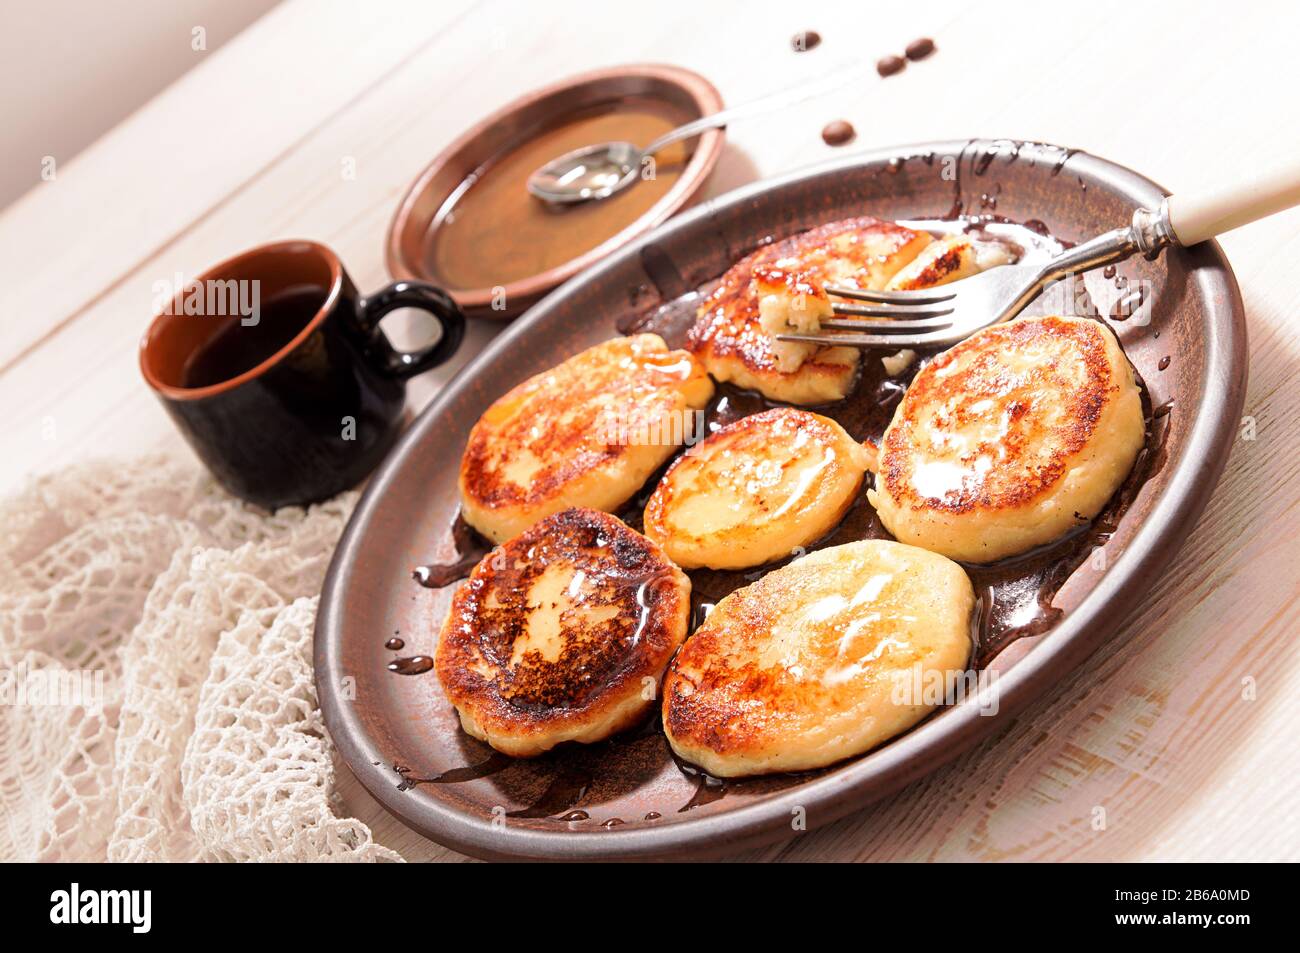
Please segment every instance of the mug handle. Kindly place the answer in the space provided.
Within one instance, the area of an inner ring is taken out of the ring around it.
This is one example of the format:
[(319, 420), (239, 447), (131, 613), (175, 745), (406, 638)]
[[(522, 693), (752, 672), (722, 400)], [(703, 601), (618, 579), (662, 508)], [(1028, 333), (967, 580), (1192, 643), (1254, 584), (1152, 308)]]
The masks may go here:
[[(452, 297), (436, 286), (418, 281), (400, 281), (389, 285), (360, 302), (358, 309), (359, 324), (366, 337), (369, 356), (376, 359), (381, 372), (388, 376), (403, 380), (442, 364), (456, 352), (464, 337), (466, 326), (465, 316)], [(441, 326), (442, 332), (436, 343), (416, 351), (400, 351), (393, 347), (379, 326), (384, 315), (401, 308), (416, 308), (432, 314)]]

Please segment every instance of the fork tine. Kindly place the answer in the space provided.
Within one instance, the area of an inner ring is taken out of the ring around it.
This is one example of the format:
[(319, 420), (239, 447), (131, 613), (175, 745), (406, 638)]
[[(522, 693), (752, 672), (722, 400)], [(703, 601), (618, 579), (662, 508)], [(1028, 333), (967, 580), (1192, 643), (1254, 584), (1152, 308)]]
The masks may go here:
[(851, 305), (839, 303), (832, 303), (832, 310), (835, 314), (873, 317), (924, 318), (938, 318), (952, 313), (954, 308), (894, 305)]
[(822, 329), (855, 331), (880, 331), (885, 332), (938, 330), (952, 326), (952, 321), (941, 318), (917, 320), (882, 319), (876, 320), (852, 320), (824, 319), (819, 322)]
[(840, 335), (784, 334), (775, 335), (777, 340), (819, 344), (824, 347), (845, 346), (864, 348), (890, 348), (940, 345), (948, 343), (953, 339), (951, 333), (943, 331), (933, 331), (919, 334), (844, 334)]
[(937, 289), (928, 289), (905, 291), (877, 291), (848, 287), (825, 285), (824, 289), (827, 294), (850, 299), (882, 303), (910, 304), (915, 305), (930, 304), (948, 301), (956, 297), (956, 292)]

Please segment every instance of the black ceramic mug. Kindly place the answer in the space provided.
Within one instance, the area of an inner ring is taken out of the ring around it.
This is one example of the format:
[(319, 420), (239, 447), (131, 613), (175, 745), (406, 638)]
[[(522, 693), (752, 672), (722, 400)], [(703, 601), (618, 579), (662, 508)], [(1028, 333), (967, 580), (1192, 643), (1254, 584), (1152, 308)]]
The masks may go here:
[[(444, 363), (464, 339), (465, 318), (451, 297), (432, 285), (407, 280), (393, 284), (362, 299), (337, 256), (325, 246), (309, 241), (288, 241), (256, 247), (216, 266), (165, 299), (140, 345), (141, 372), (189, 443), (223, 486), (239, 497), (268, 508), (320, 501), (357, 484), (374, 469), (393, 443), (401, 427), (406, 378)], [(431, 313), (441, 326), (441, 335), (426, 349), (410, 352), (396, 350), (378, 325), (383, 316), (398, 308), (417, 308)]]

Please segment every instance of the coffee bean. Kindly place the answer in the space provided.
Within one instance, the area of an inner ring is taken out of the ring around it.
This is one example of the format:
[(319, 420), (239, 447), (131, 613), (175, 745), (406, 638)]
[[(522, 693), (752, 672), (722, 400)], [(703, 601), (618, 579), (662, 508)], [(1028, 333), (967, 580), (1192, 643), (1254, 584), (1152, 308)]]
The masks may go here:
[(914, 41), (907, 46), (905, 51), (906, 59), (914, 61), (918, 61), (927, 57), (933, 53), (935, 49), (935, 45), (933, 40), (927, 37), (923, 37)]
[(821, 37), (819, 33), (815, 31), (804, 31), (794, 35), (791, 39), (791, 47), (796, 52), (800, 52), (809, 51), (817, 47), (821, 41)]
[(845, 144), (853, 140), (856, 134), (853, 126), (845, 120), (835, 120), (825, 126), (821, 134), (824, 142), (829, 145), (836, 146)]
[(906, 59), (895, 55), (891, 55), (882, 58), (877, 62), (876, 67), (878, 74), (882, 77), (887, 77), (895, 74), (903, 70), (906, 65)]

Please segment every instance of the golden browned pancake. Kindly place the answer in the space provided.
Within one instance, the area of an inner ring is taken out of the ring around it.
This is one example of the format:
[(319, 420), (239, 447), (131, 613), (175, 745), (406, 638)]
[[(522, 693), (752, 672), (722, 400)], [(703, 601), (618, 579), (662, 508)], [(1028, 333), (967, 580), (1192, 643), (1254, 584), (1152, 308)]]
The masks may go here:
[(818, 768), (866, 751), (920, 721), (942, 699), (909, 691), (911, 686), (938, 678), (953, 679), (965, 672), (972, 645), (970, 623), (975, 600), (971, 584), (960, 567), (942, 556), (891, 541), (869, 540), (820, 550), (772, 572), (721, 600), (678, 653), (664, 682), (664, 730), (675, 753), (713, 775), (727, 777)]
[(779, 343), (772, 336), (784, 327), (805, 328), (830, 312), (824, 284), (879, 290), (930, 242), (930, 235), (867, 216), (826, 224), (760, 249), (734, 265), (702, 304), (686, 344), (716, 379), (759, 391), (772, 399), (804, 405), (834, 401), (848, 395), (860, 358), (855, 348)]
[(610, 340), (581, 352), (551, 370), (523, 382), (492, 404), (472, 429), (462, 460), (459, 483), (465, 521), (496, 543), (512, 537), (540, 519), (569, 506), (584, 506), (611, 512), (626, 502), (678, 447), (692, 437), (696, 423), (694, 411), (706, 406), (714, 387), (701, 365), (686, 351), (670, 351), (658, 335), (644, 334)]
[(466, 732), (510, 756), (535, 756), (563, 742), (595, 742), (634, 725), (655, 706), (662, 673), (686, 634), (690, 608), (690, 581), (653, 543), (608, 514), (575, 507), (553, 515), (489, 553), (456, 592), (436, 652), (436, 673)]
[(1011, 263), (1016, 259), (1011, 249), (999, 242), (977, 240), (965, 235), (949, 235), (932, 242), (910, 262), (896, 273), (886, 286), (886, 290), (919, 290), (945, 284), (972, 276), (993, 267)]
[(833, 420), (801, 409), (778, 408), (747, 416), (717, 431), (676, 459), (649, 499), (644, 514), (645, 533), (679, 566), (737, 569), (785, 559), (826, 534), (840, 521), (858, 494), (872, 456)]
[(867, 493), (884, 524), (897, 539), (964, 561), (982, 563), (1018, 554), (1055, 539), (1095, 518), (1127, 476), (1144, 441), (1145, 427), (1136, 377), (1110, 329), (1095, 320), (1059, 317), (1026, 317), (981, 331), (936, 358), (916, 375), (881, 442), (875, 488)]

